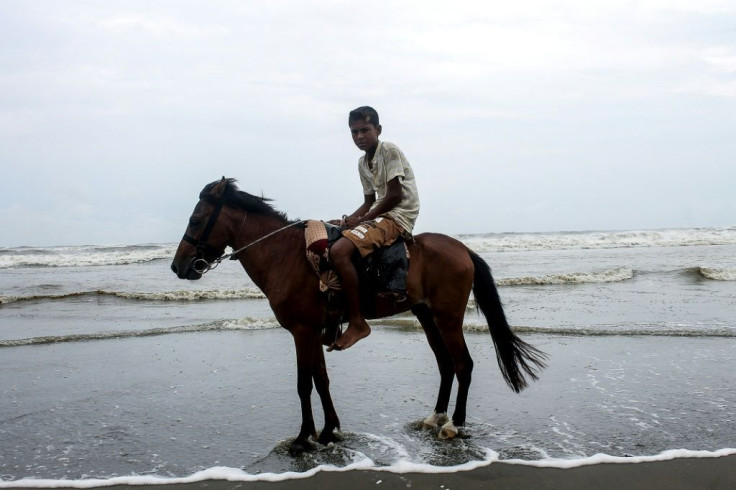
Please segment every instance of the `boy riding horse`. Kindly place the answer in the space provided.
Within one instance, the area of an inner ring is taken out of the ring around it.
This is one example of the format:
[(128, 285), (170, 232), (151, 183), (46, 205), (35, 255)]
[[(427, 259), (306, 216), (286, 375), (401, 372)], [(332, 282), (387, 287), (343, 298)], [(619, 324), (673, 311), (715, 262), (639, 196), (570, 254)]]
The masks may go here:
[(406, 238), (410, 237), (420, 209), (419, 197), (412, 168), (401, 150), (393, 143), (378, 141), (382, 130), (377, 112), (372, 107), (362, 106), (349, 113), (349, 125), (354, 143), (365, 153), (359, 160), (358, 169), (365, 199), (358, 209), (348, 216), (344, 216), (340, 223), (344, 230), (341, 237), (330, 247), (330, 259), (339, 277), (348, 305), (348, 328), (327, 351), (347, 349), (370, 334), (371, 330), (361, 312), (358, 276), (351, 259), (356, 249), (363, 258), (380, 247), (389, 245), (401, 236)]

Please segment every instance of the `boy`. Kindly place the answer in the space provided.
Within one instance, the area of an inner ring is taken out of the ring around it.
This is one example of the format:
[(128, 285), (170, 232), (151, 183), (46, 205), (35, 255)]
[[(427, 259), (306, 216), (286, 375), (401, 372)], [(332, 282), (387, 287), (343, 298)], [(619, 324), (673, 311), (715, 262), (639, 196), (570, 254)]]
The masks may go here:
[(359, 159), (359, 173), (364, 195), (363, 204), (352, 214), (343, 218), (340, 225), (346, 229), (341, 237), (330, 249), (330, 259), (340, 279), (348, 304), (348, 328), (327, 350), (344, 350), (370, 334), (371, 330), (360, 310), (360, 299), (357, 273), (351, 259), (356, 250), (364, 257), (380, 247), (389, 245), (402, 235), (411, 235), (419, 210), (419, 198), (412, 169), (400, 149), (392, 143), (378, 141), (382, 130), (377, 112), (372, 107), (364, 106), (351, 111), (349, 115), (349, 125), (354, 143), (366, 154)]

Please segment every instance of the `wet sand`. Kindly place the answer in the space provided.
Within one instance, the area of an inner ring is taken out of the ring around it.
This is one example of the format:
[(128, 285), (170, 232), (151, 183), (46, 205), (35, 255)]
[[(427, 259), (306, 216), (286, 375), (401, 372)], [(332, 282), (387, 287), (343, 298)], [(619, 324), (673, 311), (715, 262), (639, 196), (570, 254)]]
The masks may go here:
[[(265, 481), (241, 481), (205, 480), (197, 482), (160, 485), (145, 485), (151, 488), (164, 488), (172, 490), (192, 490), (205, 488), (215, 490), (241, 489), (250, 490), (291, 490), (307, 488), (318, 488), (326, 490), (359, 489), (383, 489), (388, 490), (411, 489), (485, 489), (492, 488), (515, 489), (620, 489), (652, 489), (665, 488), (669, 490), (690, 489), (736, 489), (736, 455), (714, 458), (684, 458), (655, 462), (627, 463), (605, 463), (565, 469), (536, 467), (524, 465), (496, 462), (474, 470), (440, 474), (424, 473), (395, 473), (373, 470), (321, 471), (310, 477), (273, 482)], [(134, 490), (143, 486), (117, 485), (109, 488)], [(14, 482), (14, 486), (31, 482)]]

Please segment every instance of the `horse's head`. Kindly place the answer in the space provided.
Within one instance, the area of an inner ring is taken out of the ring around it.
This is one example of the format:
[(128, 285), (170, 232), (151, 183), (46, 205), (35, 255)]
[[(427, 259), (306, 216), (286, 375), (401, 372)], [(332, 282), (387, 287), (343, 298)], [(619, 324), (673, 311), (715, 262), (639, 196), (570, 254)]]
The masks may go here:
[(171, 266), (172, 271), (181, 279), (198, 280), (207, 268), (208, 264), (223, 255), (225, 249), (228, 244), (228, 228), (218, 219), (225, 203), (225, 199), (233, 180), (224, 177), (219, 181), (206, 185), (200, 194), (200, 199), (194, 209), (182, 240), (179, 245)]

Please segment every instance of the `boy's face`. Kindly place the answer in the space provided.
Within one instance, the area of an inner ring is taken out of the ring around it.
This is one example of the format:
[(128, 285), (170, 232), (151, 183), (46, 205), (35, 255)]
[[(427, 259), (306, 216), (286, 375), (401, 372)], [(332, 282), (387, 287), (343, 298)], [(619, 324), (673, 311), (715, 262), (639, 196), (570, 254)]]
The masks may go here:
[(376, 147), (378, 143), (378, 138), (381, 133), (381, 125), (374, 125), (371, 123), (363, 121), (355, 121), (349, 124), (352, 137), (354, 142), (359, 149), (366, 152)]

